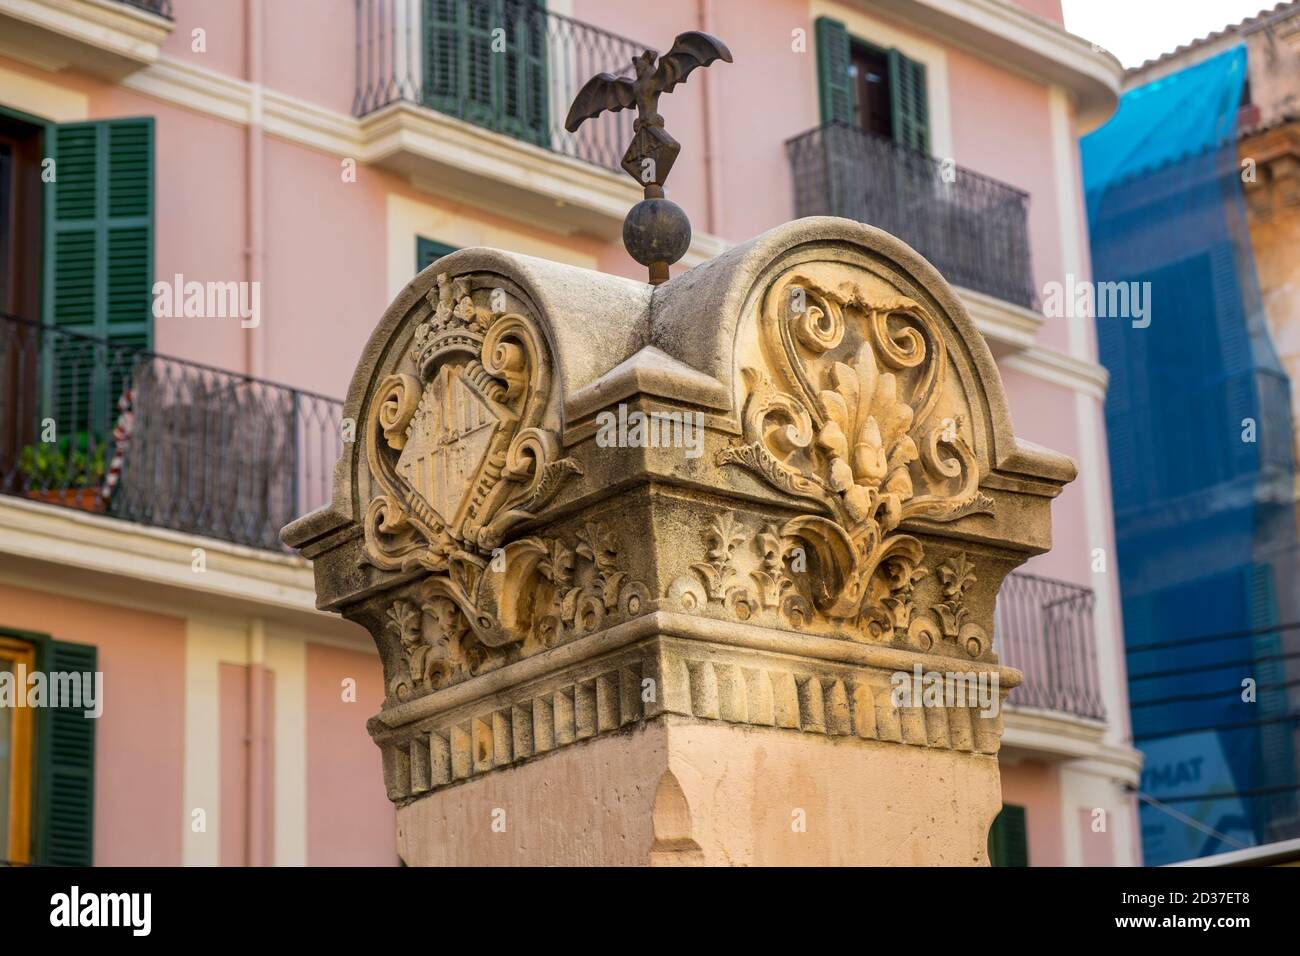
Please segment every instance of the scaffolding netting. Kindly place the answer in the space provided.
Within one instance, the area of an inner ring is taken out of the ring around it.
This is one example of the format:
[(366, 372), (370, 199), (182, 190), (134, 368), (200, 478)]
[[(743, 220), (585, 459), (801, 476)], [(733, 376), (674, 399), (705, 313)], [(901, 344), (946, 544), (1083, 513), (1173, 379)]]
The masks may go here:
[(1081, 142), (1097, 303), (1108, 300), (1101, 283), (1123, 283), (1128, 295), (1147, 295), (1148, 315), (1143, 320), (1095, 311), (1100, 359), (1111, 374), (1106, 413), (1134, 741), (1145, 757), (1140, 811), (1145, 862), (1157, 865), (1300, 835), (1297, 813), (1295, 648), (1300, 647), (1296, 601), (1297, 543), (1289, 384), (1269, 337), (1251, 250), (1235, 127), (1247, 66), (1246, 47), (1239, 46), (1124, 93), (1113, 119)]

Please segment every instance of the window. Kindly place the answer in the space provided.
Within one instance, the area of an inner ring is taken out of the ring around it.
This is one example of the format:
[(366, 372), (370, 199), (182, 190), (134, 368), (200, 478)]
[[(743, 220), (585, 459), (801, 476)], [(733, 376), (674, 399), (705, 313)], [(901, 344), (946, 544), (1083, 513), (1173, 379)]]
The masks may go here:
[(929, 154), (928, 95), (925, 65), (906, 56), (897, 49), (884, 49), (850, 35), (842, 23), (823, 16), (815, 22), (818, 53), (819, 97), (822, 123), (844, 123), (890, 139), (905, 147)]
[(1005, 805), (991, 826), (988, 839), (988, 851), (991, 865), (997, 867), (1028, 867), (1029, 861), (1027, 839), (1026, 812), (1024, 806)]
[(40, 313), (39, 295), (41, 276), (41, 162), (43, 155), (44, 126), (0, 111), (0, 310), (30, 321), (36, 320)]
[[(424, 0), (425, 29), (424, 68), (424, 98), (429, 107), (484, 127), (544, 146), (549, 146), (549, 118), (547, 68), (547, 19), (543, 0)], [(504, 42), (504, 49), (494, 46), (494, 42)]]
[(416, 273), (420, 272), (438, 259), (455, 251), (455, 247), (423, 237), (417, 237), (416, 262)]
[(854, 90), (854, 123), (868, 132), (892, 138), (893, 130), (888, 56), (887, 51), (861, 43), (851, 43), (850, 69)]
[[(42, 237), (43, 201), (41, 172), (46, 126), (35, 118), (9, 113), (0, 107), (0, 312), (27, 322), (38, 322), (41, 314)], [(37, 343), (30, 326), (6, 319), (0, 321), (0, 408), (10, 410), (23, 409), (25, 414), (8, 416), (0, 430), (0, 473), (16, 484), (22, 481), (21, 461), (25, 449), (39, 440), (41, 416), (37, 413)], [(6, 490), (15, 490), (6, 481)]]
[[(0, 707), (0, 860), (56, 865), (88, 866), (92, 864), (95, 719), (85, 717), (83, 700), (69, 707)], [(94, 674), (97, 669), (97, 647), (63, 642), (41, 634), (0, 629), (0, 676), (26, 699), (29, 674), (38, 671), (47, 675), (73, 672)]]
[[(26, 707), (0, 706), (0, 861), (15, 863), (30, 862), (31, 811), (33, 756), (32, 710)], [(35, 669), (35, 646), (27, 641), (0, 635), (0, 678), (8, 682), (18, 682), (27, 673)]]

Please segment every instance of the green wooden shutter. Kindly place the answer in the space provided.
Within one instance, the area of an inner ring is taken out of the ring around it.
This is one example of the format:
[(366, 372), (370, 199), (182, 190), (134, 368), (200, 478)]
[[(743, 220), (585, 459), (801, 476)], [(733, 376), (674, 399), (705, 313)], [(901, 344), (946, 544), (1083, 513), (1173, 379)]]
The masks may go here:
[(152, 117), (57, 125), (50, 128), (49, 156), (54, 160), (54, 180), (46, 184), (46, 232), (44, 274), (44, 322), (66, 331), (108, 340), (109, 349), (61, 336), (51, 338), (44, 363), (46, 408), (64, 435), (89, 432), (102, 439), (110, 429), (116, 403), (131, 363), (121, 360), (122, 352), (152, 347), (153, 218), (153, 178), (154, 126)]
[(462, 19), (460, 23), (463, 67), (462, 108), (461, 117), (471, 122), (496, 130), (500, 114), (497, 101), (499, 95), (494, 81), (501, 56), (492, 52), (492, 29), (503, 26), (496, 0), (465, 0), (459, 4)]
[(1025, 807), (1016, 805), (1005, 805), (993, 823), (989, 833), (988, 848), (991, 865), (999, 867), (1027, 867), (1029, 863)]
[(460, 103), (463, 86), (462, 72), (464, 67), (461, 45), (461, 7), (457, 0), (424, 0), (424, 100), (432, 108), (454, 115), (460, 115)]
[(547, 22), (543, 0), (497, 0), (501, 5), (501, 22), (505, 24), (507, 43), (505, 55), (496, 55), (498, 108), (503, 124), (502, 131), (542, 146), (549, 146), (549, 114), (547, 72)]
[(903, 146), (928, 154), (930, 146), (928, 112), (928, 101), (925, 64), (907, 58), (894, 48), (888, 52), (892, 119), (894, 140)]
[[(544, 146), (549, 145), (548, 61), (547, 27), (544, 0), (425, 0), (424, 95), (426, 105), (470, 122)], [(505, 52), (492, 52), (493, 30), (504, 29)]]
[[(65, 708), (46, 707), (37, 711), (34, 826), (34, 860), (43, 865), (91, 866), (93, 858), (94, 746), (96, 719), (85, 717), (83, 705)], [(97, 668), (97, 649), (92, 646), (50, 640), (41, 647), (39, 668), (47, 675), (58, 672), (74, 672), (93, 675)]]
[(854, 91), (850, 74), (850, 37), (843, 23), (827, 17), (819, 17), (814, 25), (816, 35), (819, 101), (822, 123), (837, 122), (854, 123)]
[(456, 251), (454, 247), (422, 237), (417, 237), (416, 262), (416, 273), (420, 272), (441, 257)]

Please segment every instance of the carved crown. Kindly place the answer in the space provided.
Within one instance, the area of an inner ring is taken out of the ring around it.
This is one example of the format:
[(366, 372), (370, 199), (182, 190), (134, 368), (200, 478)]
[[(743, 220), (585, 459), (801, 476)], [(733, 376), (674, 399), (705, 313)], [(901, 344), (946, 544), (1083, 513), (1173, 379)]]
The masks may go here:
[(427, 299), (434, 308), (432, 316), (417, 327), (412, 340), (412, 348), (416, 356), (415, 364), (422, 374), (450, 352), (460, 352), (472, 358), (481, 352), (486, 332), (496, 316), (490, 309), (475, 304), (470, 294), (469, 279), (462, 277), (451, 281), (445, 272), (438, 276), (437, 288), (428, 292)]

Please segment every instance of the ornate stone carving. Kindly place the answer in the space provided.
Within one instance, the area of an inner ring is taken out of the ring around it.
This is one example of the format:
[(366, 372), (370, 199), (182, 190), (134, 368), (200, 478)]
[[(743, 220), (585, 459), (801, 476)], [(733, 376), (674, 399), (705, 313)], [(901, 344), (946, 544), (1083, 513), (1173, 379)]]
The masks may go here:
[(643, 698), (642, 656), (638, 654), (623, 654), (615, 663), (576, 680), (566, 680), (540, 694), (511, 693), (494, 706), (485, 705), (470, 717), (452, 722), (439, 720), (392, 732), (379, 721), (372, 721), (371, 730), (380, 738), (388, 797), (397, 802), (606, 733), (613, 732), (644, 720), (646, 707)]
[(977, 657), (988, 644), (986, 632), (971, 620), (972, 615), (965, 603), (966, 591), (977, 582), (973, 566), (964, 551), (940, 564), (939, 571), (945, 600), (934, 604), (931, 611), (939, 618), (942, 636), (946, 639), (956, 642), (972, 657)]
[(761, 666), (739, 649), (717, 646), (706, 656), (694, 652), (691, 642), (673, 638), (656, 646), (638, 645), (538, 688), (511, 690), (482, 702), (472, 715), (438, 716), (413, 724), (390, 727), (380, 719), (371, 720), (371, 730), (383, 751), (388, 796), (396, 803), (585, 740), (633, 726), (662, 713), (855, 740), (890, 742), (937, 749), (990, 754), (998, 752), (1002, 718), (999, 713), (985, 711), (974, 701), (948, 706), (898, 706), (892, 697), (897, 675), (877, 668), (788, 660)]
[[(337, 465), (333, 501), (285, 530), (284, 540), (314, 562), (320, 608), (341, 613), (373, 633), (385, 667), (386, 701), (368, 725), (383, 754), (389, 796), (398, 804), (399, 851), (408, 863), (482, 862), (487, 852), (509, 862), (632, 862), (664, 834), (690, 834), (710, 861), (757, 861), (761, 822), (823, 799), (826, 779), (849, 780), (858, 798), (832, 807), (855, 837), (844, 850), (791, 840), (781, 862), (881, 862), (877, 847), (898, 846), (909, 862), (979, 862), (998, 799), (999, 706), (1020, 675), (997, 662), (990, 639), (998, 583), (1007, 572), (1050, 546), (1050, 500), (1075, 473), (1065, 458), (1015, 439), (993, 358), (952, 290), (913, 252), (882, 233), (838, 218), (787, 224), (657, 287), (496, 250), (466, 249), (413, 280), (386, 311), (353, 377), (344, 413), (362, 432)], [(705, 456), (601, 441), (599, 416), (618, 407), (706, 417)], [(546, 813), (511, 817), (518, 840), (485, 842), (448, 819), (535, 797), (545, 779), (565, 779), (564, 791), (543, 795)], [(676, 775), (697, 826), (660, 830), (646, 799), (610, 803), (608, 786), (650, 797), (668, 768)], [(971, 834), (962, 846), (895, 839), (941, 825)], [(754, 827), (716, 827), (743, 806)], [(490, 773), (490, 786), (460, 786)]]
[(473, 645), (469, 638), (468, 624), (459, 609), (449, 600), (436, 598), (417, 604), (399, 599), (389, 607), (386, 616), (389, 629), (398, 635), (402, 658), (406, 665), (389, 683), (389, 694), (400, 701), (460, 680), (480, 671), (489, 660), (489, 654), (481, 647)]
[(598, 630), (618, 620), (639, 616), (649, 608), (649, 590), (643, 583), (631, 580), (627, 572), (619, 568), (617, 540), (604, 524), (588, 522), (576, 534), (573, 548), (556, 539), (542, 543), (544, 553), (537, 567), (539, 578), (533, 584), (538, 590), (537, 609), (525, 651), (552, 646), (567, 639)]
[(386, 571), (422, 567), (436, 573), (450, 573), (453, 562), (486, 555), (499, 545), (508, 529), (534, 517), (568, 477), (582, 472), (576, 460), (560, 457), (558, 435), (542, 424), (552, 388), (552, 363), (539, 328), (530, 317), (511, 310), (503, 289), (477, 289), (471, 277), (450, 278), (444, 273), (428, 297), (433, 314), (417, 327), (402, 367), (382, 380), (369, 407), (366, 437), (370, 473), (383, 491), (372, 500), (363, 519), (367, 560)]
[(620, 567), (618, 541), (604, 524), (590, 521), (577, 530), (572, 545), (559, 537), (519, 539), (500, 548), (492, 559), (480, 562), (454, 557), (449, 575), (429, 575), (415, 588), (414, 601), (398, 600), (387, 611), (389, 630), (398, 636), (405, 665), (390, 683), (389, 693), (400, 701), (449, 685), (650, 610), (650, 590)]
[(711, 602), (721, 604), (736, 618), (747, 621), (765, 612), (781, 613), (789, 623), (799, 627), (811, 616), (808, 603), (788, 571), (787, 564), (795, 539), (783, 534), (774, 523), (769, 522), (756, 532), (749, 530), (732, 511), (724, 511), (715, 517), (706, 536), (708, 560), (691, 564), (691, 574), (679, 577), (670, 584), (666, 596), (671, 607), (690, 611)]
[(877, 638), (913, 628), (911, 591), (919, 580), (923, 549), (918, 539), (898, 529), (910, 517), (945, 522), (973, 513), (992, 511), (992, 502), (979, 491), (979, 464), (965, 431), (963, 410), (948, 396), (948, 348), (934, 317), (918, 302), (900, 295), (872, 295), (857, 281), (840, 282), (833, 290), (797, 270), (771, 284), (760, 313), (760, 335), (766, 367), (742, 369), (748, 393), (743, 412), (743, 443), (720, 451), (717, 463), (744, 467), (786, 494), (814, 502), (821, 513), (797, 517), (770, 531), (769, 542), (797, 540), (816, 562), (819, 584), (810, 597), (816, 611), (832, 621), (851, 622)]
[[(440, 642), (449, 663), (427, 674), (415, 671), (399, 685), (408, 692), (465, 676), (503, 658), (500, 648), (525, 641), (534, 629), (529, 609), (536, 605), (527, 594), (546, 544), (532, 538), (502, 544), (509, 530), (535, 517), (566, 479), (583, 471), (574, 459), (560, 456), (559, 436), (545, 422), (552, 386), (552, 363), (541, 332), (531, 317), (510, 309), (511, 300), (502, 289), (478, 288), (472, 276), (452, 279), (444, 273), (426, 299), (433, 313), (415, 329), (405, 357), (377, 388), (369, 407), (365, 438), (370, 474), (380, 491), (369, 503), (363, 521), (366, 562), (386, 571), (428, 571), (419, 591), (421, 608), (444, 626)], [(402, 611), (404, 624), (393, 625), (424, 662), (426, 647), (412, 643), (411, 614)]]

